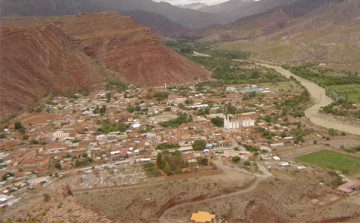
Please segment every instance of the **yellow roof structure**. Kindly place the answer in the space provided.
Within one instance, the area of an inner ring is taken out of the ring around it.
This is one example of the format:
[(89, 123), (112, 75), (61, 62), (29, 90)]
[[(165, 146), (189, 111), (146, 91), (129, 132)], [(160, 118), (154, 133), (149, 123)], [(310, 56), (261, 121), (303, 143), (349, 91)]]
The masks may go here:
[(207, 213), (209, 212), (198, 211), (197, 213), (193, 213), (191, 219), (193, 221), (201, 223), (211, 222), (215, 217), (215, 215), (213, 214)]

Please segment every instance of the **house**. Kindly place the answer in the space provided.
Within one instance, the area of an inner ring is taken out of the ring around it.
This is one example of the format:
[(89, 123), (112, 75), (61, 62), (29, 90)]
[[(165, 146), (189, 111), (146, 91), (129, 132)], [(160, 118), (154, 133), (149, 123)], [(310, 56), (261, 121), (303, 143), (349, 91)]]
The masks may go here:
[(196, 212), (198, 213), (193, 213), (191, 217), (191, 222), (198, 223), (214, 223), (215, 221), (215, 215), (213, 214), (211, 214), (207, 212), (201, 211)]

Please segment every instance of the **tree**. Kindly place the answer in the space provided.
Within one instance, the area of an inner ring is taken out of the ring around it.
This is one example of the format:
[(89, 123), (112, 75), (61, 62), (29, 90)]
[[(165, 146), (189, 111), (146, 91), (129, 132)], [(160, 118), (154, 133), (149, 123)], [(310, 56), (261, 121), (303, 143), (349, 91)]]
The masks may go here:
[(55, 168), (58, 168), (56, 169), (61, 170), (62, 168), (61, 164), (59, 163), (61, 162), (56, 162), (55, 164)]
[(241, 158), (237, 156), (233, 157), (232, 158), (232, 162), (236, 163), (240, 161)]
[(198, 161), (199, 164), (205, 166), (209, 165), (208, 164), (208, 159), (206, 158), (200, 158)]
[(99, 110), (101, 116), (103, 116), (105, 114), (106, 110), (106, 106), (104, 104)]
[(127, 107), (127, 111), (131, 113), (133, 113), (135, 109), (132, 105), (130, 105)]
[(157, 166), (161, 169), (165, 166), (164, 165), (162, 158), (162, 153), (158, 153), (157, 157), (157, 161), (156, 162)]
[(190, 99), (186, 99), (185, 101), (186, 102), (184, 103), (188, 105), (193, 103), (194, 102)]
[(20, 121), (18, 121), (14, 123), (14, 126), (15, 130), (19, 130), (19, 129), (23, 128), (23, 127)]
[(223, 127), (224, 125), (224, 119), (220, 117), (215, 117), (217, 118), (213, 118), (210, 120), (212, 124), (213, 124), (218, 127)]
[(206, 146), (206, 142), (203, 140), (196, 140), (192, 145), (193, 149), (196, 150), (204, 150)]

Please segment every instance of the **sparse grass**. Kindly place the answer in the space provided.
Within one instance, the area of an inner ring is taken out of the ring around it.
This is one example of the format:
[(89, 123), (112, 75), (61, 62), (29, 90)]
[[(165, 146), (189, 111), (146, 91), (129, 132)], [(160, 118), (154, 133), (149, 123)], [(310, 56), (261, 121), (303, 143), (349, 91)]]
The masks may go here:
[(347, 173), (351, 174), (352, 173), (359, 172), (360, 170), (360, 158), (358, 157), (343, 154), (327, 150), (324, 150), (316, 152), (310, 154), (304, 155), (296, 158), (297, 161), (301, 161), (316, 165), (321, 167), (342, 171), (343, 173)]

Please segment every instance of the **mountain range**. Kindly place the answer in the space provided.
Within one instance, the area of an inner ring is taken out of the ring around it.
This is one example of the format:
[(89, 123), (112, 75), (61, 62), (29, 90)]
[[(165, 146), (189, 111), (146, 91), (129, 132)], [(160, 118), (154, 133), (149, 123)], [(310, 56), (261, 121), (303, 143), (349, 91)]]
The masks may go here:
[[(233, 0), (218, 5), (200, 7), (195, 10), (181, 8), (165, 3), (158, 3), (146, 0), (71, 0), (0, 0), (1, 19), (0, 24), (1, 53), (0, 57), (1, 91), (0, 103), (2, 115), (8, 115), (48, 92), (65, 93), (70, 89), (75, 90), (98, 88), (108, 79), (136, 84), (153, 86), (165, 84), (180, 84), (210, 77), (210, 72), (161, 45), (159, 38), (151, 30), (162, 36), (170, 36), (194, 38), (200, 41), (211, 43), (212, 47), (222, 49), (250, 51), (253, 59), (271, 61), (279, 63), (325, 61), (331, 64), (335, 64), (338, 69), (360, 70), (360, 0), (269, 0), (265, 1)], [(229, 11), (237, 7), (257, 9), (249, 14), (256, 13), (225, 25), (217, 25), (223, 18), (234, 19)], [(83, 11), (98, 11), (104, 9), (119, 10), (147, 28), (134, 23), (132, 19), (114, 12), (81, 13), (63, 16)], [(263, 2), (262, 6), (257, 8), (253, 5)], [(45, 15), (49, 17), (31, 17), (34, 15)], [(272, 1), (274, 7), (266, 10)], [(200, 29), (190, 29), (195, 27), (204, 27)], [(28, 17), (15, 17), (20, 15)]]
[(224, 24), (228, 22), (219, 15), (198, 11), (186, 8), (180, 8), (165, 2), (156, 3), (151, 0), (29, 0), (25, 1), (21, 0), (0, 0), (0, 12), (1, 16), (54, 16), (75, 14), (81, 12), (113, 11), (121, 13), (128, 11), (139, 10), (163, 16), (174, 22), (191, 29), (203, 28), (215, 24)]
[(301, 0), (264, 0), (260, 1), (248, 0), (232, 0), (216, 5), (208, 5), (201, 3), (195, 3), (182, 6), (175, 6), (165, 2), (154, 2), (150, 0), (58, 0), (0, 0), (0, 14), (2, 17), (7, 16), (54, 16), (75, 14), (81, 12), (114, 11), (122, 14), (131, 16), (135, 21), (150, 28), (159, 35), (168, 36), (183, 36), (186, 31), (205, 28), (215, 25), (224, 25), (245, 17), (261, 13), (278, 6), (283, 6), (303, 1)]
[(201, 39), (200, 41), (211, 42), (218, 42), (217, 46), (223, 49), (238, 49), (252, 52), (257, 59), (274, 60), (278, 62), (301, 61), (330, 61), (338, 63), (351, 65), (352, 68), (359, 69), (360, 53), (360, 1), (356, 0), (297, 0), (294, 3), (276, 7), (265, 12), (243, 18), (224, 26), (219, 25), (193, 31), (186, 34), (190, 37)]

